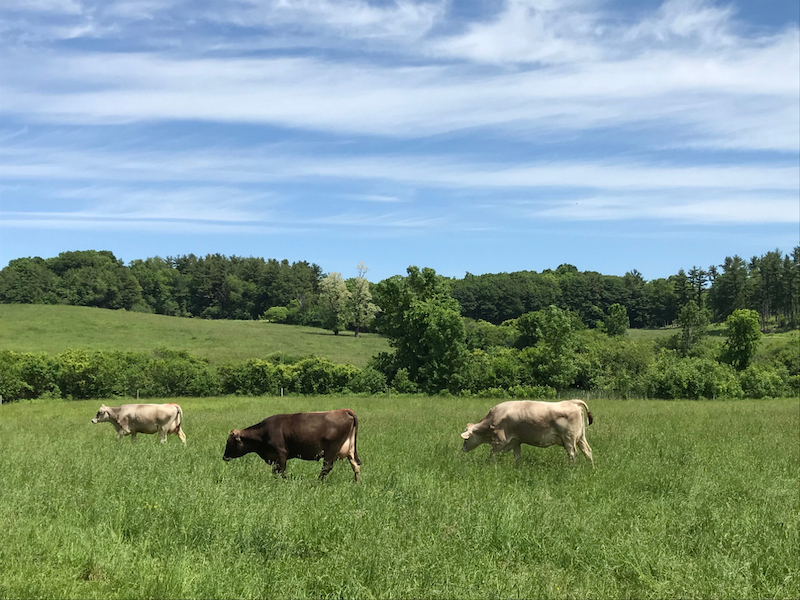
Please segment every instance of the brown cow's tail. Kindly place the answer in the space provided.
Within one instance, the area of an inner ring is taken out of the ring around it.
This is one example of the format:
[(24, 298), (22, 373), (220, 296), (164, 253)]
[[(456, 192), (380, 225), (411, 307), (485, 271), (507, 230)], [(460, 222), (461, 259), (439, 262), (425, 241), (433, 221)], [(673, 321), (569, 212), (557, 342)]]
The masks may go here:
[(353, 420), (352, 439), (352, 444), (354, 455), (354, 460), (360, 467), (361, 461), (358, 455), (357, 448), (358, 419), (353, 410), (347, 409), (348, 413), (352, 416)]
[(589, 426), (593, 423), (593, 418), (592, 414), (589, 409), (587, 404), (582, 400), (578, 399), (573, 399), (572, 401), (580, 404), (586, 411), (587, 418)]

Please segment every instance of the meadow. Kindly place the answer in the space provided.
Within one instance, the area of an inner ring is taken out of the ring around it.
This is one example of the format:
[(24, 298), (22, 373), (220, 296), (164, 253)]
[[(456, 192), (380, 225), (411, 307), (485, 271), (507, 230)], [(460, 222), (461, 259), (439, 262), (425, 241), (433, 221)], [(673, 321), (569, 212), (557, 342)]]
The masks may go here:
[(363, 368), (373, 355), (390, 349), (387, 340), (375, 334), (362, 334), (356, 339), (350, 331), (344, 331), (335, 336), (332, 332), (317, 328), (277, 324), (263, 321), (236, 321), (196, 319), (76, 306), (0, 304), (0, 349), (22, 352), (45, 352), (52, 355), (71, 349), (114, 350), (150, 352), (159, 347), (188, 351), (191, 355), (206, 359), (213, 364), (242, 361), (253, 358), (262, 358), (272, 353), (281, 352), (294, 356), (318, 355), (337, 363), (349, 363)]
[[(188, 445), (184, 448), (174, 436), (162, 447), (152, 435), (116, 443), (111, 425), (89, 423), (100, 401), (30, 401), (0, 405), (0, 598), (29, 598), (797, 598), (800, 594), (798, 539), (800, 448), (800, 404), (797, 399), (746, 401), (589, 401), (596, 421), (586, 432), (595, 454), (595, 470), (582, 457), (571, 467), (562, 448), (535, 449), (524, 445), (521, 465), (508, 453), (491, 462), (487, 445), (464, 455), (459, 435), (468, 421), (481, 419), (494, 402), (484, 398), (393, 396), (182, 399)], [(272, 413), (351, 407), (359, 416), (358, 450), (362, 460), (362, 484), (353, 484), (350, 466), (340, 461), (323, 484), (316, 482), (320, 463), (290, 460), (287, 480), (280, 479), (254, 454), (224, 464), (222, 454), (229, 429), (253, 424)]]

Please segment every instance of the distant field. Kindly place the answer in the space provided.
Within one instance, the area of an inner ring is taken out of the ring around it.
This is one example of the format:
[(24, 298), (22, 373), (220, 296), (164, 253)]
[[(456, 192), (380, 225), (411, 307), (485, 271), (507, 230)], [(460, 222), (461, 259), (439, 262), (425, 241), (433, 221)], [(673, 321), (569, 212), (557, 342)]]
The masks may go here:
[(103, 350), (151, 351), (161, 346), (176, 350), (185, 350), (194, 355), (209, 359), (213, 364), (262, 357), (278, 351), (301, 356), (315, 354), (339, 363), (348, 363), (363, 367), (373, 355), (389, 349), (386, 339), (373, 334), (362, 334), (356, 339), (351, 332), (342, 332), (337, 336), (323, 329), (267, 323), (262, 321), (215, 321), (73, 306), (0, 304), (0, 349), (27, 352), (43, 351), (54, 355), (70, 348), (83, 348)]
[[(494, 403), (490, 400), (429, 397), (327, 397), (182, 399), (188, 445), (185, 449), (174, 436), (162, 447), (152, 435), (116, 443), (111, 425), (89, 423), (100, 402), (34, 401), (0, 405), (0, 524), (0, 598), (797, 598), (800, 594), (798, 563), (800, 426), (798, 400), (740, 401), (590, 401), (596, 422), (586, 430), (597, 464), (593, 471), (583, 457), (571, 468), (562, 448), (535, 449), (525, 445), (519, 467), (509, 453), (490, 462), (486, 445), (464, 455), (459, 435), (467, 422), (479, 420)], [(224, 464), (221, 457), (228, 432), (278, 412), (337, 408), (352, 407), (360, 418), (358, 449), (362, 459), (362, 484), (354, 485), (349, 465), (338, 462), (324, 484), (317, 484), (318, 462), (289, 461), (287, 481), (276, 477), (254, 454)]]

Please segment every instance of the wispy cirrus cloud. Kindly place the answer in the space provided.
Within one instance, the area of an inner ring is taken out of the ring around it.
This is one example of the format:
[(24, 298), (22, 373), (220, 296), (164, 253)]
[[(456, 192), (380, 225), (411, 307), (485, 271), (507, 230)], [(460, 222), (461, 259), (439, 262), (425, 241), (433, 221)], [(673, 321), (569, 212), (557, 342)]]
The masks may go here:
[(512, 0), (472, 6), (445, 1), (221, 0), (197, 3), (184, 0), (10, 0), (0, 5), (0, 212), (4, 229), (59, 229), (177, 232), (200, 235), (353, 230), (424, 236), (444, 229), (455, 234), (521, 231), (535, 223), (690, 223), (719, 226), (797, 225), (800, 184), (800, 28), (791, 20), (760, 27), (748, 22), (736, 1), (668, 0), (658, 5), (626, 5), (600, 0)]

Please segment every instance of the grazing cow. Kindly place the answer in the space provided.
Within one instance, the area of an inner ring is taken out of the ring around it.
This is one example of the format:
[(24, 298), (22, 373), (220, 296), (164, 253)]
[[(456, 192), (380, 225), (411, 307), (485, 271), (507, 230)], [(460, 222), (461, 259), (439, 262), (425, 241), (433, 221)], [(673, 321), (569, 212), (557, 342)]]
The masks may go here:
[(522, 454), (520, 447), (523, 443), (540, 447), (559, 445), (564, 447), (568, 455), (570, 462), (574, 463), (577, 454), (576, 445), (593, 465), (592, 451), (585, 437), (585, 429), (583, 412), (585, 408), (589, 425), (594, 421), (586, 403), (579, 399), (557, 402), (531, 401), (507, 401), (494, 406), (478, 424), (469, 423), (461, 436), (464, 440), (462, 450), (467, 453), (483, 443), (489, 443), (493, 447), (490, 454), (493, 458), (497, 452), (506, 452), (513, 449), (515, 458), (518, 462)]
[(234, 429), (230, 432), (223, 457), (226, 462), (252, 452), (258, 454), (264, 461), (273, 466), (273, 473), (280, 473), (284, 478), (287, 459), (296, 458), (307, 460), (323, 460), (322, 470), (319, 476), (320, 482), (330, 472), (336, 460), (347, 458), (354, 472), (356, 482), (360, 481), (360, 460), (357, 453), (356, 444), (358, 421), (353, 411), (348, 408), (330, 411), (274, 415), (257, 424), (241, 430)]
[(185, 446), (187, 438), (181, 428), (182, 418), (182, 409), (178, 404), (170, 403), (168, 404), (128, 404), (117, 407), (108, 407), (102, 404), (91, 423), (111, 422), (117, 433), (117, 442), (125, 435), (131, 435), (131, 441), (135, 442), (138, 433), (152, 434), (158, 432), (162, 444), (166, 442), (168, 434), (176, 434)]

